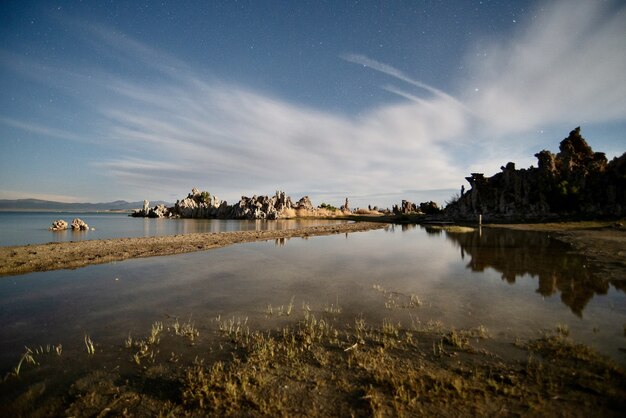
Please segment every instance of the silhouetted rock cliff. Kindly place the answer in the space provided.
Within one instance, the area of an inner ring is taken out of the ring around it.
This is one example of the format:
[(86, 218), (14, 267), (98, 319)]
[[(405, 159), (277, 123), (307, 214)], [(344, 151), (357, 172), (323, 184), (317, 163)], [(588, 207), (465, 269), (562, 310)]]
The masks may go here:
[(471, 186), (470, 190), (464, 193), (455, 201), (448, 204), (445, 210), (446, 215), (458, 219), (475, 217), (478, 213), (496, 218), (547, 219), (560, 216), (612, 216), (617, 217), (626, 215), (626, 153), (608, 163), (604, 153), (594, 152), (581, 135), (579, 126), (568, 135), (560, 144), (559, 151), (556, 155), (546, 150), (537, 153), (538, 167), (531, 167), (527, 169), (516, 169), (512, 162), (501, 168), (502, 172), (488, 178), (481, 173), (472, 173), (467, 179)]

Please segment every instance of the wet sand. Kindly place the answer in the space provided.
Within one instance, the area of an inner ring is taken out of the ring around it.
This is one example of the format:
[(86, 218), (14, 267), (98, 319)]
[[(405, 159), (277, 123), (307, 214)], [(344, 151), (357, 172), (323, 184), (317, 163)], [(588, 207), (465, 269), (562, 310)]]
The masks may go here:
[(77, 268), (92, 264), (101, 264), (133, 258), (168, 255), (206, 250), (239, 243), (301, 237), (305, 237), (357, 232), (383, 228), (387, 224), (364, 222), (349, 223), (281, 230), (245, 231), (218, 233), (199, 233), (169, 236), (96, 240), (7, 247), (0, 247), (0, 276), (24, 274), (30, 272)]

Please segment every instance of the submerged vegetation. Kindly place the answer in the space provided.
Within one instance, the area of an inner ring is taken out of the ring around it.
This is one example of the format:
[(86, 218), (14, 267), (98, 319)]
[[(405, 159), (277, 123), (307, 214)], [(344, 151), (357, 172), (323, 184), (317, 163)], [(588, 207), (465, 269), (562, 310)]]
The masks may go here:
[(470, 329), (448, 329), (439, 322), (422, 323), (408, 308), (419, 310), (418, 296), (390, 292), (375, 284), (374, 290), (382, 295), (388, 308), (409, 314), (410, 325), (405, 326), (396, 320), (384, 319), (378, 324), (368, 322), (362, 317), (341, 316), (339, 300), (315, 311), (305, 302), (300, 313), (293, 300), (276, 310), (269, 307), (264, 319), (271, 325), (253, 326), (247, 317), (216, 318), (204, 321), (199, 328), (190, 319), (182, 323), (176, 318), (167, 322), (155, 321), (142, 339), (130, 335), (115, 347), (95, 347), (90, 337), (85, 334), (85, 350), (66, 355), (60, 345), (26, 351), (15, 369), (6, 376), (2, 384), (0, 404), (3, 416), (105, 416), (413, 416), (517, 415), (550, 416), (554, 414), (619, 416), (626, 404), (626, 372), (619, 366), (570, 340), (567, 327), (560, 325), (536, 339), (515, 344), (494, 340), (483, 326)]

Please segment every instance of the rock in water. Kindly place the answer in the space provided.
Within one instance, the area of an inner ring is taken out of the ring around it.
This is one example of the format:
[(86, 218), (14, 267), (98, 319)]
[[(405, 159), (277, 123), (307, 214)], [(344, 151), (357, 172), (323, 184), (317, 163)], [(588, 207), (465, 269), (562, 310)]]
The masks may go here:
[(53, 222), (51, 227), (48, 229), (55, 231), (67, 230), (68, 228), (68, 224), (66, 221), (62, 220), (57, 220)]
[(71, 226), (73, 230), (89, 230), (89, 226), (85, 222), (78, 218), (75, 218), (72, 222)]

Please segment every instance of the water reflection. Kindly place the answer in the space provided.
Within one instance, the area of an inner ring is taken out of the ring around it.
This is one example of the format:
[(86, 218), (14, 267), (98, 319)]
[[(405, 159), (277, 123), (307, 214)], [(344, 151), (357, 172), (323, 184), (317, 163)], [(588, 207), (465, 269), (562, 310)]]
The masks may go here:
[[(462, 259), (468, 254), (470, 259), (466, 267), (474, 272), (484, 272), (489, 267), (501, 273), (501, 278), (511, 285), (524, 276), (538, 277), (537, 293), (547, 297), (560, 293), (561, 301), (570, 308), (572, 312), (581, 317), (585, 307), (594, 296), (607, 294), (611, 282), (594, 273), (589, 267), (584, 257), (564, 251), (565, 246), (554, 240), (547, 234), (539, 232), (483, 228), (482, 231), (466, 232), (445, 231), (446, 238), (460, 247)], [(423, 227), (429, 235), (443, 234), (441, 228)]]
[[(296, 311), (307, 304), (318, 318), (328, 314), (327, 306), (341, 306), (342, 314), (332, 319), (351, 324), (357, 316), (372, 324), (389, 320), (407, 327), (415, 321), (438, 321), (456, 328), (486, 327), (492, 335), (507, 339), (533, 337), (538, 330), (560, 324), (567, 325), (576, 341), (592, 345), (608, 355), (623, 356), (623, 325), (626, 321), (626, 295), (593, 276), (584, 266), (584, 259), (563, 251), (562, 247), (543, 234), (486, 230), (460, 234), (411, 225), (397, 225), (385, 229), (352, 234), (282, 240), (241, 244), (209, 251), (96, 265), (74, 270), (59, 270), (2, 278), (0, 285), (0, 373), (14, 366), (25, 345), (32, 346), (63, 343), (63, 353), (84, 352), (84, 333), (89, 334), (104, 351), (115, 354), (129, 332), (141, 336), (155, 320), (192, 317), (205, 339), (212, 338), (203, 327), (219, 315), (244, 317), (262, 327), (267, 323), (266, 306), (286, 306), (293, 300)], [(394, 295), (415, 295), (424, 303), (418, 308), (389, 307), (389, 301), (380, 288)], [(163, 222), (164, 225), (183, 225), (178, 222)], [(538, 287), (530, 276), (540, 277)]]

